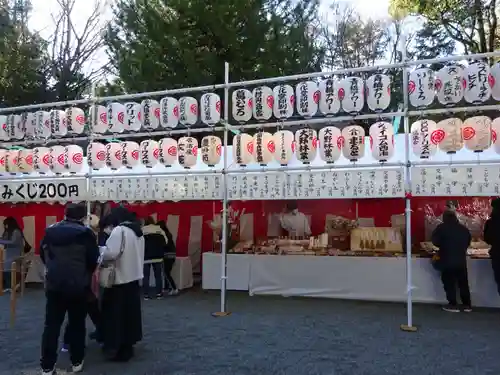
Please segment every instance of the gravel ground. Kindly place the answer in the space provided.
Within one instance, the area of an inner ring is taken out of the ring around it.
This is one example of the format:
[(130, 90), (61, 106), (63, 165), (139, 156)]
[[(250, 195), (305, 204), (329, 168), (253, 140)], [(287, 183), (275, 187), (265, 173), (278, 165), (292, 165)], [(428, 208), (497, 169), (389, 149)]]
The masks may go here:
[[(500, 311), (476, 311), (471, 314), (457, 314), (441, 312), (437, 306), (415, 306), (415, 321), (420, 327), (417, 333), (400, 332), (399, 325), (405, 321), (405, 307), (400, 305), (331, 300), (254, 297), (241, 293), (229, 293), (231, 317), (213, 318), (210, 313), (217, 310), (219, 303), (219, 294), (190, 291), (177, 298), (144, 302), (144, 340), (137, 348), (137, 357), (127, 365), (104, 363), (94, 342), (89, 344), (85, 373), (95, 375), (286, 375), (377, 375), (386, 374), (425, 375), (429, 374), (500, 375)], [(10, 329), (8, 298), (0, 296), (0, 375), (39, 374), (38, 366), (39, 346), (43, 322), (44, 298), (42, 291), (30, 291), (19, 301), (16, 328)], [(57, 367), (62, 370), (69, 367), (68, 355), (62, 354)]]

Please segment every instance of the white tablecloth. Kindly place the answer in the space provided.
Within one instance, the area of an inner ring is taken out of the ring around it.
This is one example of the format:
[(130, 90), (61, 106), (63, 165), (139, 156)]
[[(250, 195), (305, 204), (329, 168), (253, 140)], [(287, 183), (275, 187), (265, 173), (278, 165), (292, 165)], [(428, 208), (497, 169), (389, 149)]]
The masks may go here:
[[(401, 302), (406, 301), (406, 258), (290, 256), (244, 255), (228, 255), (228, 290), (248, 290), (250, 294), (318, 297)], [(468, 260), (469, 280), (473, 305), (485, 307), (500, 307), (500, 303), (489, 260), (474, 260)], [(445, 303), (445, 297), (439, 273), (433, 269), (429, 259), (414, 258), (412, 262), (413, 280), (413, 301), (418, 302)], [(204, 254), (203, 265), (203, 289), (220, 289), (220, 254)]]

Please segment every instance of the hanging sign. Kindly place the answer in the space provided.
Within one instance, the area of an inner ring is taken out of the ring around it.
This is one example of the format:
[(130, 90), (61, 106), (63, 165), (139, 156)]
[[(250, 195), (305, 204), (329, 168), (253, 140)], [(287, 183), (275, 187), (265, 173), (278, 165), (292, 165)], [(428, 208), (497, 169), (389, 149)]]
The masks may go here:
[[(449, 154), (453, 154), (457, 152), (463, 148), (462, 129), (462, 120), (458, 118), (450, 118), (440, 121), (437, 125), (437, 132), (435, 136), (439, 149)], [(441, 142), (439, 140), (442, 138)]]
[(76, 145), (69, 145), (64, 147), (64, 168), (66, 172), (73, 174), (81, 172), (83, 165), (83, 150), (80, 146)]
[(187, 169), (191, 168), (192, 166), (196, 165), (197, 161), (198, 147), (198, 141), (194, 138), (189, 136), (187, 137), (183, 137), (179, 139), (178, 144), (178, 160), (180, 165)]
[(254, 153), (253, 137), (245, 133), (241, 133), (236, 135), (233, 139), (233, 148), (232, 146), (233, 154), (233, 159), (235, 163), (241, 166), (246, 166), (254, 161), (253, 153)]
[(91, 142), (87, 147), (87, 153), (86, 151), (87, 159), (87, 163), (91, 169), (97, 170), (106, 167), (106, 147), (104, 144), (97, 142)]
[(337, 80), (331, 78), (323, 80), (319, 83), (319, 110), (323, 115), (327, 116), (331, 116), (337, 114), (340, 110), (341, 104), (337, 94), (339, 88), (339, 84)]
[(491, 118), (484, 116), (475, 116), (465, 120), (462, 126), (462, 137), (464, 141), (465, 147), (469, 150), (476, 152), (481, 152), (489, 148), (491, 144), (491, 136), (492, 122)]
[(198, 103), (196, 99), (192, 97), (183, 97), (179, 99), (179, 121), (182, 125), (186, 126), (190, 126), (195, 125), (198, 120)]
[(178, 146), (176, 140), (172, 138), (164, 138), (159, 141), (159, 162), (164, 165), (168, 167), (172, 166), (177, 160), (177, 152)]
[(35, 111), (36, 121), (36, 137), (39, 138), (43, 138), (45, 139), (50, 137), (51, 133), (50, 115), (49, 112), (45, 111), (37, 111), (36, 113)]
[(305, 81), (299, 83), (296, 87), (295, 96), (297, 104), (297, 113), (301, 116), (307, 118), (313, 117), (317, 113), (318, 109), (318, 105), (320, 96), (320, 92), (317, 83), (313, 81)]
[(116, 170), (122, 166), (121, 157), (121, 151), (120, 144), (118, 143), (113, 142), (111, 143), (106, 144), (105, 162), (106, 166), (113, 170)]
[(124, 105), (120, 103), (110, 103), (107, 107), (107, 115), (108, 131), (111, 133), (122, 133), (124, 130), (125, 115), (126, 109)]
[(142, 128), (149, 130), (154, 130), (158, 129), (160, 121), (160, 104), (156, 100), (150, 99), (146, 99), (141, 102), (141, 108)]
[(391, 158), (394, 154), (394, 134), (392, 124), (385, 122), (380, 121), (371, 125), (369, 130), (370, 140), (370, 144), (372, 155), (372, 157), (380, 162), (385, 162)]
[(34, 171), (43, 174), (47, 173), (50, 169), (50, 148), (44, 147), (37, 147), (33, 149), (33, 167)]
[(422, 119), (414, 122), (411, 127), (411, 140), (413, 153), (423, 159), (427, 159), (436, 153), (437, 145), (444, 139), (444, 131), (437, 129), (437, 125), (433, 120)]
[(315, 130), (309, 128), (305, 128), (297, 131), (295, 134), (296, 155), (298, 160), (305, 164), (309, 164), (311, 162), (315, 159), (317, 152), (317, 142), (318, 144), (317, 134)]
[(212, 93), (206, 93), (202, 95), (200, 102), (201, 104), (201, 112), (200, 114), (202, 123), (212, 127), (216, 125), (220, 121), (221, 117), (221, 101), (219, 95)]
[(445, 106), (451, 106), (457, 104), (463, 99), (466, 86), (466, 81), (464, 77), (464, 69), (457, 65), (450, 65), (442, 68), (437, 72), (435, 80), (436, 95), (439, 102)]
[(344, 112), (351, 114), (359, 113), (363, 109), (364, 103), (364, 91), (365, 91), (363, 79), (358, 77), (347, 77), (341, 81), (339, 85), (338, 96), (341, 102), (342, 108)]
[(159, 155), (159, 143), (154, 140), (146, 140), (141, 142), (140, 147), (140, 160), (141, 164), (142, 164), (148, 168), (152, 168), (158, 163)]
[(8, 151), (4, 149), (0, 149), (0, 173), (4, 173), (6, 172), (7, 156)]
[(22, 119), (21, 115), (16, 115), (15, 114), (7, 116), (7, 131), (9, 139), (15, 139), (19, 140), (24, 138), (24, 133), (22, 127)]
[(87, 200), (87, 183), (85, 178), (74, 178), (68, 177), (67, 179), (54, 181), (23, 182), (23, 181), (16, 182), (0, 183), (0, 197), (2, 202), (7, 203), (42, 202), (75, 202)]
[(254, 135), (253, 140), (253, 149), (255, 161), (261, 165), (264, 166), (273, 160), (273, 158), (275, 151), (275, 146), (274, 139), (272, 134), (267, 132), (259, 132)]
[(343, 128), (341, 133), (343, 145), (342, 149), (344, 157), (345, 157), (352, 162), (354, 162), (358, 160), (364, 156), (365, 146), (365, 131), (361, 126), (357, 125), (351, 125)]
[(219, 163), (221, 159), (222, 151), (222, 142), (220, 138), (216, 136), (207, 136), (202, 139), (201, 144), (201, 155), (203, 163), (211, 167), (212, 167)]
[(106, 107), (101, 105), (92, 105), (89, 109), (89, 115), (92, 132), (99, 134), (104, 134), (108, 129), (108, 115)]
[(34, 171), (33, 166), (33, 151), (29, 149), (23, 149), (19, 151), (18, 160), (18, 167), (20, 172), (24, 174), (28, 174), (33, 172)]
[(19, 169), (18, 162), (19, 150), (8, 150), (6, 154), (6, 172), (8, 173), (15, 174), (20, 172)]
[(258, 121), (266, 121), (270, 119), (273, 113), (274, 103), (274, 97), (273, 90), (266, 86), (261, 86), (254, 89), (252, 94), (253, 98), (253, 103), (254, 105), (252, 109), (253, 113), (253, 117)]
[(51, 171), (56, 174), (62, 174), (65, 170), (65, 147), (63, 146), (55, 145), (50, 148), (49, 161), (49, 166)]
[(409, 100), (411, 105), (416, 108), (423, 108), (431, 105), (434, 99), (435, 95), (434, 73), (431, 69), (427, 68), (422, 68), (414, 70), (410, 73), (409, 77), (408, 88)]
[(252, 116), (253, 98), (252, 94), (249, 90), (245, 89), (236, 89), (232, 94), (232, 115), (235, 121), (241, 123), (248, 122)]
[(390, 103), (391, 99), (391, 82), (389, 76), (382, 74), (377, 74), (370, 76), (366, 82), (366, 99), (368, 106), (372, 111), (377, 112), (381, 112), (387, 109)]
[(494, 151), (498, 154), (500, 154), (500, 138), (499, 140), (500, 134), (500, 117), (496, 117), (492, 122), (491, 129), (491, 139), (492, 137), (491, 143), (492, 141)]
[(292, 117), (294, 112), (295, 99), (293, 87), (289, 85), (279, 85), (273, 88), (273, 104), (274, 102), (273, 111), (274, 117), (278, 119), (286, 119)]
[(68, 130), (66, 122), (66, 115), (64, 111), (60, 110), (52, 110), (49, 112), (50, 120), (51, 135), (57, 137), (61, 137), (66, 136)]
[(8, 116), (0, 115), (0, 140), (9, 140), (9, 136), (7, 130), (7, 117)]
[(329, 164), (335, 162), (340, 158), (341, 152), (343, 145), (343, 140), (340, 129), (336, 127), (332, 126), (328, 126), (323, 128), (319, 131), (319, 135), (318, 139), (319, 143), (319, 153), (322, 160)]
[(82, 108), (75, 107), (67, 108), (65, 112), (66, 124), (68, 132), (72, 134), (82, 134), (85, 128), (85, 114)]
[(179, 104), (177, 99), (173, 97), (165, 97), (160, 100), (160, 123), (161, 127), (165, 128), (169, 128), (171, 129), (176, 128), (179, 122)]
[(140, 130), (142, 126), (141, 106), (142, 105), (134, 102), (125, 103), (125, 115), (124, 122), (123, 127), (124, 125), (124, 130), (128, 131), (132, 131), (136, 132)]
[(490, 72), (493, 79), (492, 82), (493, 83), (491, 93), (492, 98), (498, 101), (500, 101), (500, 62), (497, 62), (490, 68)]
[[(36, 117), (35, 113), (23, 113), (22, 118), (22, 131), (26, 136), (27, 137), (32, 138), (36, 136)], [(1, 133), (0, 135), (0, 140), (1, 138)]]
[(274, 144), (276, 149), (274, 155), (275, 160), (283, 166), (287, 165), (290, 161), (293, 155), (295, 150), (294, 135), (291, 131), (285, 130), (280, 130), (274, 134)]
[(464, 77), (465, 75), (466, 86), (464, 94), (465, 101), (472, 104), (478, 104), (486, 102), (491, 97), (492, 88), (494, 85), (494, 79), (490, 72), (490, 68), (485, 62), (477, 62), (469, 65), (465, 70)]
[(140, 148), (137, 142), (130, 141), (120, 142), (121, 156), (121, 164), (127, 168), (132, 168), (140, 164)]

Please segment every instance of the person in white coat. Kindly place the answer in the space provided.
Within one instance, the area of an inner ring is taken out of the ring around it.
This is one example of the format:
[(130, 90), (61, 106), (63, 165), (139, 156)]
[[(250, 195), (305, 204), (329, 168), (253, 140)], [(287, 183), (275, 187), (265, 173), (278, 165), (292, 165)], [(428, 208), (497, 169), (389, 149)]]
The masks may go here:
[(293, 201), (287, 202), (286, 212), (281, 215), (280, 222), (282, 229), (284, 229), (289, 237), (307, 237), (311, 235), (311, 231), (310, 227), (309, 222), (306, 216), (298, 210), (297, 202)]
[(139, 282), (143, 279), (144, 253), (144, 238), (140, 225), (130, 211), (123, 207), (118, 207), (113, 209), (105, 221), (106, 231), (110, 233), (105, 245), (101, 249), (102, 262), (115, 262), (115, 272), (114, 285), (109, 288), (105, 288), (102, 295), (101, 308), (101, 323), (99, 331), (101, 335), (104, 353), (108, 360), (127, 362), (134, 356), (134, 345), (142, 339), (141, 291)]

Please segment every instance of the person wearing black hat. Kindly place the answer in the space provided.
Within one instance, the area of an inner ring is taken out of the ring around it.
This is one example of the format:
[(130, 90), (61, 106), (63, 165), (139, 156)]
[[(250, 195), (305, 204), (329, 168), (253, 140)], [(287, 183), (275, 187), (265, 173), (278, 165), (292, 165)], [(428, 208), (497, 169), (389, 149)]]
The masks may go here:
[(499, 235), (500, 229), (500, 197), (492, 200), (491, 204), (492, 210), (489, 218), (486, 222), (484, 228), (484, 241), (491, 246), (489, 253), (493, 270), (494, 278), (497, 285), (497, 290), (500, 295), (500, 239)]
[(69, 204), (66, 208), (64, 220), (47, 228), (41, 244), (40, 258), (46, 267), (45, 287), (46, 293), (45, 323), (42, 338), (40, 366), (44, 375), (50, 375), (55, 374), (55, 367), (57, 360), (58, 341), (60, 332), (66, 313), (68, 313), (69, 329), (71, 333), (69, 339), (70, 358), (73, 366), (73, 372), (81, 372), (83, 368), (83, 363), (85, 351), (85, 335), (86, 331), (85, 322), (87, 311), (88, 291), (91, 284), (92, 275), (96, 269), (98, 263), (99, 253), (96, 236), (91, 229), (83, 224), (87, 214), (85, 204)]

